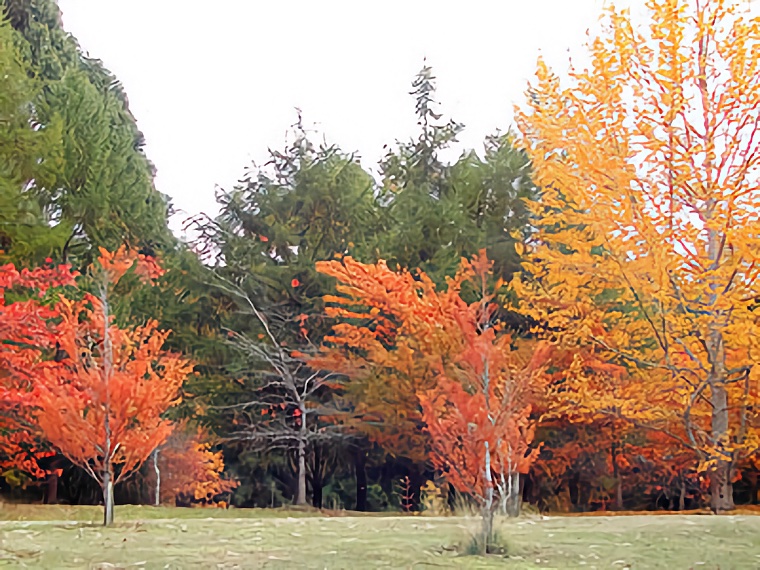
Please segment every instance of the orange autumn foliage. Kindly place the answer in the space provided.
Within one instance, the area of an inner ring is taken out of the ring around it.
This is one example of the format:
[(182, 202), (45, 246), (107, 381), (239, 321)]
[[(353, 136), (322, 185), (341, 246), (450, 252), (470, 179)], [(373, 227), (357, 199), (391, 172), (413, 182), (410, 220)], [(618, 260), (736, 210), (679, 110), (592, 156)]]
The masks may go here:
[(50, 362), (42, 369), (37, 421), (47, 438), (60, 452), (102, 484), (105, 478), (116, 483), (131, 474), (172, 433), (172, 424), (161, 416), (176, 401), (179, 388), (192, 370), (192, 365), (182, 357), (163, 351), (163, 345), (170, 332), (158, 330), (155, 320), (134, 328), (119, 328), (108, 313), (108, 291), (134, 264), (137, 273), (148, 279), (158, 274), (156, 265), (122, 249), (114, 254), (103, 252), (94, 273), (101, 288), (101, 297), (86, 293), (81, 301), (61, 300), (58, 306), (61, 321), (57, 331), (58, 344), (66, 356), (59, 362)]
[[(575, 356), (573, 367), (567, 371), (572, 405), (666, 434), (674, 448), (690, 449), (694, 463), (710, 475), (713, 510), (733, 509), (732, 479), (736, 467), (760, 452), (760, 326), (756, 301), (760, 296), (760, 236), (757, 231), (757, 213), (760, 208), (760, 90), (756, 89), (760, 66), (760, 18), (750, 15), (748, 3), (728, 0), (647, 0), (648, 21), (639, 27), (629, 12), (611, 7), (605, 12), (601, 32), (590, 39), (588, 68), (571, 67), (564, 82), (541, 61), (525, 107), (516, 113), (524, 148), (533, 162), (535, 184), (542, 188), (541, 200), (532, 204), (537, 228), (522, 278), (515, 286), (522, 301), (519, 309), (539, 325), (536, 330)], [(608, 375), (602, 382), (587, 370), (586, 357), (624, 369), (624, 374)]]
[[(39, 394), (39, 374), (47, 354), (55, 352), (55, 328), (52, 321), (58, 316), (56, 308), (40, 301), (49, 289), (74, 284), (75, 273), (66, 266), (51, 267), (19, 271), (12, 265), (0, 266), (0, 434), (0, 466), (7, 477), (17, 478), (12, 471), (33, 477), (43, 477), (44, 471), (38, 466), (38, 460), (51, 454), (41, 437), (34, 420), (34, 410)], [(13, 300), (13, 291), (19, 295), (18, 300)]]
[(457, 326), (450, 308), (460, 301), (459, 290), (467, 275), (461, 273), (449, 281), (447, 291), (439, 292), (430, 278), (424, 274), (415, 275), (407, 271), (392, 271), (383, 260), (373, 265), (365, 265), (349, 257), (339, 260), (319, 262), (316, 267), (319, 272), (337, 279), (336, 291), (341, 295), (325, 295), (327, 315), (336, 320), (332, 335), (325, 336), (324, 351), (310, 363), (315, 368), (334, 371), (346, 375), (350, 380), (342, 389), (348, 413), (335, 419), (361, 431), (391, 454), (424, 459), (427, 437), (422, 431), (423, 423), (418, 395), (433, 388), (436, 376), (434, 372), (455, 342), (446, 331), (454, 330)]
[[(161, 502), (167, 504), (197, 504), (205, 506), (217, 504), (221, 496), (231, 492), (238, 486), (238, 482), (223, 477), (224, 463), (222, 451), (212, 451), (208, 436), (201, 429), (191, 432), (178, 428), (161, 447), (158, 454), (158, 461), (161, 480), (160, 493)], [(148, 471), (148, 482), (155, 486), (155, 473), (152, 469)]]
[(512, 338), (509, 334), (496, 335), (493, 328), (478, 331), (482, 305), (476, 303), (467, 307), (467, 314), (457, 317), (462, 329), (461, 352), (452, 354), (453, 361), (442, 374), (437, 376), (435, 387), (419, 396), (427, 432), (430, 436), (430, 458), (435, 467), (444, 472), (447, 479), (458, 491), (480, 498), (485, 497), (488, 483), (484, 473), (484, 465), (490, 465), (499, 493), (509, 494), (507, 478), (514, 473), (526, 474), (538, 455), (538, 447), (533, 447), (536, 424), (532, 412), (545, 384), (541, 368), (546, 355), (543, 347), (527, 355), (511, 348)]
[[(498, 486), (503, 484), (506, 493), (506, 474), (525, 472), (538, 455), (532, 447), (536, 421), (530, 414), (544, 387), (543, 363), (547, 356), (547, 346), (525, 343), (515, 349), (511, 335), (499, 331), (492, 294), (487, 292), (491, 266), (483, 252), (471, 261), (463, 260), (456, 276), (449, 280), (447, 289), (440, 292), (424, 273), (393, 272), (383, 263), (363, 265), (350, 258), (318, 264), (318, 271), (338, 278), (337, 290), (344, 295), (326, 297), (328, 314), (339, 320), (319, 364), (346, 373), (352, 381), (365, 390), (355, 406), (365, 415), (381, 420), (367, 432), (383, 445), (398, 444), (400, 429), (411, 431), (421, 440), (420, 427), (430, 436), (423, 444), (435, 466), (445, 472), (450, 482), (461, 491), (483, 498), (490, 483), (484, 478), (484, 465), (491, 465)], [(469, 304), (464, 299), (467, 295), (477, 298)], [(404, 433), (407, 442), (413, 441), (411, 433)]]
[(519, 492), (519, 488), (513, 488), (514, 474), (527, 472), (538, 456), (538, 447), (532, 447), (537, 421), (531, 414), (545, 387), (546, 379), (542, 368), (548, 356), (548, 345), (523, 343), (522, 350), (514, 348), (511, 334), (497, 332), (498, 325), (494, 320), (496, 305), (488, 291), (488, 280), (492, 266), (482, 253), (470, 262), (463, 262), (461, 271), (479, 297), (471, 303), (458, 302), (450, 309), (457, 327), (446, 331), (456, 341), (449, 349), (449, 360), (438, 371), (434, 387), (419, 396), (427, 431), (430, 435), (430, 457), (434, 466), (444, 472), (447, 479), (457, 490), (487, 502), (489, 486), (497, 490), (497, 498), (505, 501)]

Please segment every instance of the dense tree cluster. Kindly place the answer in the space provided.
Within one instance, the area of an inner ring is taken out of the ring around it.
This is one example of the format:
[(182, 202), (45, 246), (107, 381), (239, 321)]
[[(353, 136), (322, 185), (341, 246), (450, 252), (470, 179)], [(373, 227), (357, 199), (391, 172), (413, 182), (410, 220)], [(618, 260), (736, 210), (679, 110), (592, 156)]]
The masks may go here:
[(0, 451), (6, 493), (78, 503), (104, 502), (109, 520), (113, 482), (117, 502), (227, 503), (239, 507), (295, 505), (363, 510), (418, 509), (470, 500), (483, 512), (487, 537), (494, 511), (517, 512), (522, 501), (546, 510), (733, 508), (736, 503), (757, 503), (760, 438), (757, 326), (760, 92), (757, 88), (760, 23), (729, 0), (647, 2), (652, 23), (637, 28), (626, 12), (606, 11), (601, 34), (589, 43), (589, 69), (571, 69), (565, 82), (540, 61), (525, 104), (516, 111), (516, 130), (496, 133), (480, 148), (446, 161), (464, 126), (443, 116), (436, 101), (433, 71), (424, 66), (412, 83), (418, 134), (391, 147), (372, 173), (352, 154), (317, 139), (299, 117), (284, 148), (248, 169), (236, 187), (218, 192), (219, 215), (188, 220), (196, 240), (180, 244), (166, 226), (171, 203), (153, 187), (153, 171), (122, 86), (97, 60), (89, 59), (63, 29), (54, 0), (4, 0), (0, 34)]

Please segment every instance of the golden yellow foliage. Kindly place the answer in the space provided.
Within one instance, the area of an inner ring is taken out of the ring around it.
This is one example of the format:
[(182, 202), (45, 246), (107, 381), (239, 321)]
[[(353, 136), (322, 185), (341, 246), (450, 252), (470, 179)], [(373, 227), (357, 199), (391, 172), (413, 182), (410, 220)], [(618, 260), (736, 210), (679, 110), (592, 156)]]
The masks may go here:
[[(536, 183), (544, 190), (541, 201), (533, 204), (539, 227), (525, 266), (528, 277), (514, 284), (523, 299), (520, 309), (541, 324), (536, 330), (577, 355), (566, 373), (565, 400), (569, 409), (618, 417), (669, 435), (676, 444), (693, 449), (702, 469), (710, 470), (714, 510), (732, 508), (731, 479), (734, 466), (756, 452), (760, 443), (758, 428), (760, 334), (756, 299), (760, 299), (760, 243), (758, 169), (760, 165), (760, 21), (750, 16), (747, 3), (722, 0), (649, 0), (646, 4), (650, 16), (648, 26), (638, 28), (627, 11), (610, 8), (602, 19), (603, 31), (589, 42), (590, 68), (571, 69), (565, 84), (540, 60), (536, 80), (528, 91), (528, 105), (516, 112), (523, 145), (533, 161)], [(621, 370), (590, 371), (587, 361), (613, 363)]]

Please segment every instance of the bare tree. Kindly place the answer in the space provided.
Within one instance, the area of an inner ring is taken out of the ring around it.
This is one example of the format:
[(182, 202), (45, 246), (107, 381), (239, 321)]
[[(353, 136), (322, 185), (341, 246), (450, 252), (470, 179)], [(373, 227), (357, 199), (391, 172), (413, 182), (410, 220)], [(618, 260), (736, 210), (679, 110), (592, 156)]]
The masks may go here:
[(264, 451), (279, 449), (294, 453), (297, 477), (295, 504), (304, 506), (307, 502), (307, 454), (313, 450), (315, 445), (327, 443), (347, 437), (339, 425), (318, 421), (321, 415), (330, 415), (332, 408), (325, 403), (339, 378), (336, 374), (313, 369), (308, 365), (310, 354), (316, 352), (317, 347), (310, 345), (298, 351), (288, 349), (275, 333), (267, 317), (258, 307), (243, 287), (217, 273), (215, 286), (236, 301), (241, 314), (253, 317), (261, 326), (263, 333), (257, 334), (224, 329), (226, 342), (242, 356), (242, 364), (238, 372), (246, 378), (249, 396), (243, 401), (221, 407), (233, 415), (233, 424), (240, 428), (227, 435), (227, 441), (247, 443), (257, 450)]

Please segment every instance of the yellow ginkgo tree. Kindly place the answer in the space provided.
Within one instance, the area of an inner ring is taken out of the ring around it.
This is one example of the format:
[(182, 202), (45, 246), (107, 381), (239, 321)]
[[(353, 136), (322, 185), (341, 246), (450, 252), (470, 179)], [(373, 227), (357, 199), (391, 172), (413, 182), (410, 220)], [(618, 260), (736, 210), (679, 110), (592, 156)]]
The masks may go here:
[[(583, 69), (571, 67), (565, 82), (542, 62), (517, 117), (524, 147), (532, 159), (542, 199), (533, 205), (538, 221), (522, 279), (514, 285), (521, 296), (520, 309), (536, 321), (536, 330), (575, 355), (567, 370), (561, 392), (568, 407), (627, 420), (642, 429), (668, 434), (674, 446), (695, 451), (695, 464), (710, 477), (711, 506), (715, 511), (733, 509), (732, 482), (737, 466), (758, 451), (760, 356), (760, 185), (760, 20), (751, 14), (749, 3), (724, 0), (647, 0), (648, 21), (639, 25), (628, 11), (608, 8), (601, 21), (601, 31), (589, 40), (589, 65)], [(615, 364), (607, 374), (586, 362)]]

